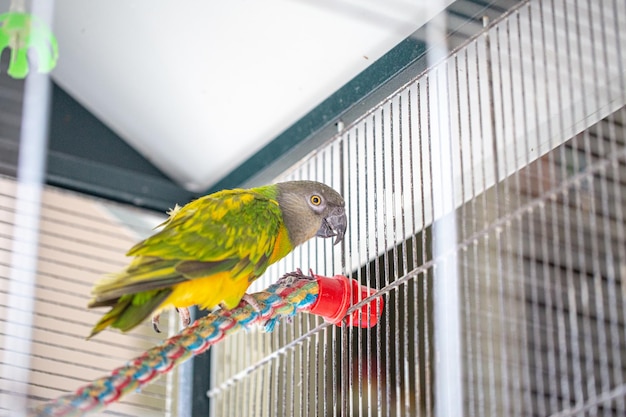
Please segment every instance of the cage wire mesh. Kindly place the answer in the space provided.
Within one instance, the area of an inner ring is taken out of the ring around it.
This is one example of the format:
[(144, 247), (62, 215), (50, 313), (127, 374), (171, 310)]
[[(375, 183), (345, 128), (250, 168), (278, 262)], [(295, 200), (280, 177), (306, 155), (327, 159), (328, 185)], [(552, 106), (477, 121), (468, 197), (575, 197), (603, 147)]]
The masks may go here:
[[(624, 215), (626, 176), (626, 63), (623, 50), (626, 37), (626, 5), (623, 1), (540, 0), (524, 2), (497, 21), (489, 22), (484, 31), (420, 74), (278, 179), (320, 179), (344, 193), (349, 211), (349, 230), (341, 249), (316, 240), (297, 249), (295, 255), (271, 269), (255, 286), (262, 288), (286, 271), (310, 268), (322, 275), (343, 273), (379, 290), (387, 302), (381, 322), (372, 329), (337, 328), (311, 316), (300, 316), (270, 334), (251, 332), (227, 340), (213, 351), (213, 388), (209, 393), (214, 415), (302, 416), (325, 415), (359, 416), (442, 415), (490, 415), (541, 416), (624, 415), (626, 410), (624, 309), (626, 262), (626, 241)], [(457, 305), (438, 311), (449, 288), (457, 292)], [(441, 246), (443, 221), (454, 238)], [(444, 365), (459, 364), (455, 373)], [(437, 188), (448, 181), (450, 188)]]

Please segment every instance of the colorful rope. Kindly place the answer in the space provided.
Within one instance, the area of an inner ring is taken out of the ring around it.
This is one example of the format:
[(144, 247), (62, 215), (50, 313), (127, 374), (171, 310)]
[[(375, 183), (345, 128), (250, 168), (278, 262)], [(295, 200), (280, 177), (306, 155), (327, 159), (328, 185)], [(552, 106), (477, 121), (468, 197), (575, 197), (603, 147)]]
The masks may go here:
[(318, 291), (318, 282), (310, 278), (299, 278), (289, 274), (266, 290), (252, 295), (256, 300), (260, 311), (245, 303), (230, 311), (219, 310), (199, 319), (176, 335), (147, 351), (110, 374), (80, 388), (73, 394), (62, 396), (39, 407), (30, 415), (34, 417), (60, 417), (79, 416), (99, 410), (118, 400), (123, 396), (137, 390), (191, 357), (200, 354), (229, 335), (243, 329), (247, 329), (256, 324), (264, 325), (267, 331), (272, 331), (277, 321), (284, 317), (290, 317), (301, 311), (308, 310), (317, 299)]

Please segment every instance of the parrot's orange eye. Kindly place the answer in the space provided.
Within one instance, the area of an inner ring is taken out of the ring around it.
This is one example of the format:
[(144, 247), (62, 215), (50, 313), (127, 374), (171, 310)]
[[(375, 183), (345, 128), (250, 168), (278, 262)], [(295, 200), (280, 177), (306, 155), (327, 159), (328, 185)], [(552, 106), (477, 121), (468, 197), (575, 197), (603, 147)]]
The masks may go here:
[(314, 195), (310, 197), (310, 201), (313, 205), (317, 206), (320, 205), (322, 200), (320, 196), (316, 195)]

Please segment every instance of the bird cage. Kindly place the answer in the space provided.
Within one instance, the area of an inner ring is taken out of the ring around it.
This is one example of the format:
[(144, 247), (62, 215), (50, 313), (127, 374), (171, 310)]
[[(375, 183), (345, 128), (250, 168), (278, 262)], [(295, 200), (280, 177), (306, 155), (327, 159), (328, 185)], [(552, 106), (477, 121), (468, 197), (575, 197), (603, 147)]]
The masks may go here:
[[(330, 127), (313, 134), (303, 154), (286, 158), (250, 179), (246, 185), (295, 179), (314, 179), (332, 186), (345, 197), (349, 222), (345, 240), (339, 245), (317, 240), (302, 245), (253, 284), (250, 291), (265, 289), (281, 276), (299, 268), (329, 277), (340, 273), (378, 291), (369, 297), (384, 299), (384, 310), (375, 327), (361, 328), (327, 322), (317, 316), (301, 314), (280, 323), (271, 334), (258, 327), (231, 336), (163, 380), (109, 408), (112, 415), (311, 416), (623, 416), (626, 412), (626, 143), (626, 4), (620, 1), (534, 0), (481, 2), (459, 0), (413, 35), (411, 41), (424, 46), (423, 53), (359, 103), (336, 117)], [(28, 368), (5, 372), (12, 364), (4, 358), (1, 398), (22, 394), (31, 405), (72, 390), (155, 343), (157, 338), (146, 329), (132, 336), (116, 334), (96, 345), (82, 340), (96, 316), (83, 310), (90, 283), (99, 275), (124, 265), (119, 250), (159, 222), (143, 211), (50, 188), (42, 190), (42, 203), (28, 212), (40, 220), (38, 251), (33, 295), (12, 282), (20, 276), (9, 256), (23, 256), (11, 230), (32, 227), (20, 221), (18, 185), (13, 178), (3, 177), (2, 190), (1, 342), (4, 357), (27, 361)], [(28, 358), (19, 357), (20, 340), (11, 340), (22, 312), (35, 314), (30, 327)], [(71, 261), (59, 261), (60, 252), (71, 254)], [(176, 331), (176, 320), (170, 320), (171, 333)]]

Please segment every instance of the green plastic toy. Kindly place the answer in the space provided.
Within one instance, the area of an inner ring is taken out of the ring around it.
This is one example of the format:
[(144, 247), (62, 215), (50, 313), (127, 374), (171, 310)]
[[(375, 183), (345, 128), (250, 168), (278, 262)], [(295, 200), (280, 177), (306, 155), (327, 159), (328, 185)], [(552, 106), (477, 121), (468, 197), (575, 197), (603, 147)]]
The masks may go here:
[(7, 12), (0, 15), (0, 53), (7, 47), (11, 49), (8, 73), (11, 77), (21, 79), (25, 78), (29, 71), (29, 54), (31, 60), (35, 65), (38, 72), (47, 73), (55, 67), (58, 57), (58, 45), (55, 36), (41, 20), (24, 12)]

